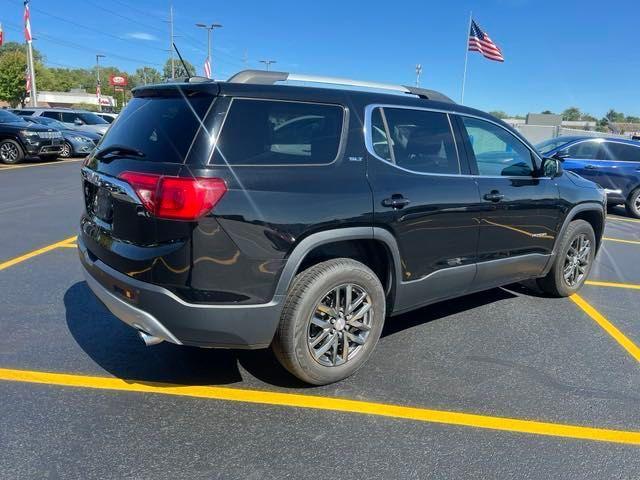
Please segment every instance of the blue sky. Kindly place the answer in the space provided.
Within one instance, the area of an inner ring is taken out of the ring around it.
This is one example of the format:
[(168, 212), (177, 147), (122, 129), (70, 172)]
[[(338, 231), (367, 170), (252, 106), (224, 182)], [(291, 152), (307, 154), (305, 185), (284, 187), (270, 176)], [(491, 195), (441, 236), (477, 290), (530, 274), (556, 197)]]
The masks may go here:
[[(623, 0), (604, 6), (602, 2), (565, 0), (452, 0), (445, 2), (406, 0), (402, 2), (327, 0), (311, 2), (283, 0), (277, 2), (251, 1), (174, 0), (176, 42), (185, 57), (201, 69), (206, 49), (206, 33), (194, 27), (195, 22), (219, 22), (225, 26), (214, 34), (214, 75), (224, 77), (244, 67), (246, 54), (248, 68), (259, 68), (259, 59), (277, 59), (274, 69), (408, 84), (415, 81), (415, 63), (423, 64), (422, 86), (442, 91), (459, 100), (469, 11), (503, 51), (506, 63), (498, 65), (470, 51), (465, 103), (477, 108), (523, 114), (547, 109), (558, 111), (572, 105), (600, 117), (610, 108), (640, 116), (638, 25), (640, 6), (637, 1)], [(92, 66), (97, 52), (107, 55), (103, 62), (131, 71), (145, 63), (157, 67), (166, 61), (168, 0), (32, 0), (32, 26), (37, 45), (51, 66)], [(21, 41), (20, 25), (22, 13), (21, 0), (0, 0), (0, 17), (7, 39)]]

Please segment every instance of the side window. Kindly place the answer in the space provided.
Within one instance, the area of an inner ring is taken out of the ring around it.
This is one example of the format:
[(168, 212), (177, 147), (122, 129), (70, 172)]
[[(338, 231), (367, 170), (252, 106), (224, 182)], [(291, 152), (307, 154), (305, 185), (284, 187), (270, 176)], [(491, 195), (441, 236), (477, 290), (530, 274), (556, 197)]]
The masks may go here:
[(64, 112), (60, 115), (62, 115), (62, 122), (69, 123), (74, 123), (77, 118), (78, 118), (77, 114), (70, 112)]
[(343, 121), (344, 110), (341, 106), (298, 102), (266, 100), (234, 99), (229, 109), (212, 158), (212, 164), (245, 165), (277, 165), (328, 164), (335, 160), (339, 150)]
[(580, 159), (586, 159), (593, 160), (599, 158), (599, 154), (601, 147), (601, 143), (596, 141), (584, 141), (573, 145), (568, 148), (567, 151), (571, 158)]
[(600, 158), (606, 160), (624, 161), (635, 162), (640, 162), (640, 148), (634, 146), (616, 142), (602, 142), (602, 150)]
[(421, 173), (460, 174), (460, 166), (455, 144), (448, 117), (443, 113), (401, 108), (384, 108), (383, 113), (387, 123), (391, 145), (388, 157), (397, 165), (412, 171)]
[(49, 111), (44, 111), (41, 116), (48, 118), (51, 118), (56, 120), (60, 120), (60, 114), (59, 112)]
[(382, 115), (382, 112), (380, 108), (375, 108), (371, 114), (371, 140), (373, 149), (376, 155), (388, 161), (392, 161), (388, 139)]
[(506, 130), (492, 123), (474, 118), (461, 116), (462, 120), (471, 145), (477, 166), (479, 175), (484, 176), (532, 176), (534, 172), (534, 161), (531, 152), (526, 145)]

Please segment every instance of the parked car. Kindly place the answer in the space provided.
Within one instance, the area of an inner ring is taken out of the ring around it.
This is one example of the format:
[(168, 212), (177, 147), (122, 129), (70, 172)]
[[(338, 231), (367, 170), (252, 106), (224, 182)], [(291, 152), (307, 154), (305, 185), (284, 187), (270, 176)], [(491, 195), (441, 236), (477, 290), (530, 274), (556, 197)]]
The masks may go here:
[(558, 137), (558, 138), (536, 145), (544, 155), (557, 158), (562, 160), (564, 169), (575, 172), (583, 177), (596, 183), (603, 187), (607, 195), (607, 201), (609, 205), (624, 204), (629, 215), (636, 218), (640, 218), (640, 142), (616, 138), (570, 137)]
[(93, 112), (61, 108), (29, 108), (30, 116), (51, 118), (57, 120), (71, 128), (77, 128), (78, 130), (96, 133), (104, 135), (110, 124)]
[[(601, 242), (605, 219), (605, 194), (596, 184), (564, 170), (556, 158), (541, 159), (534, 147), (508, 125), (486, 113), (457, 104), (438, 92), (418, 88), (262, 71), (244, 71), (223, 82), (178, 83), (140, 87), (81, 170), (85, 210), (80, 219), (79, 254), (88, 286), (114, 315), (137, 330), (147, 346), (165, 341), (181, 345), (232, 348), (270, 348), (292, 374), (313, 385), (334, 382), (353, 374), (372, 353), (386, 319), (449, 298), (533, 278), (547, 295), (568, 296), (580, 289), (588, 275)], [(389, 90), (397, 94), (344, 88), (317, 88), (274, 84), (286, 79)]]
[(43, 160), (52, 160), (58, 157), (62, 149), (63, 142), (61, 133), (55, 129), (42, 126), (37, 126), (6, 110), (0, 110), (0, 162), (7, 164), (13, 164), (21, 162), (24, 158), (37, 157)]
[(113, 121), (117, 118), (117, 114), (103, 112), (97, 113), (95, 114), (97, 115), (108, 123), (113, 123)]
[(84, 156), (92, 152), (102, 136), (96, 133), (85, 131), (81, 131), (76, 128), (71, 128), (64, 124), (56, 120), (46, 117), (22, 117), (26, 120), (60, 130), (64, 139), (63, 147), (59, 157), (66, 158), (80, 156)]

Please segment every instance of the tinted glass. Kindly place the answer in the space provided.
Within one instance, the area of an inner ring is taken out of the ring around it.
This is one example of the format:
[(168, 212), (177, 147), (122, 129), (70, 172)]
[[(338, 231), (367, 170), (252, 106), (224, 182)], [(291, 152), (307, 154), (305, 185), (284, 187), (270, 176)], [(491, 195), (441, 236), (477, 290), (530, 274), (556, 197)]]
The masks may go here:
[(59, 112), (46, 111), (44, 112), (40, 115), (48, 118), (52, 118), (58, 120), (62, 119), (61, 118), (61, 116)]
[(12, 113), (5, 110), (0, 110), (0, 123), (22, 122), (24, 121), (22, 118)]
[(483, 176), (532, 176), (534, 171), (534, 165), (531, 152), (527, 146), (506, 130), (492, 123), (478, 119), (467, 117), (461, 117), (473, 150), (479, 174)]
[(535, 145), (536, 149), (543, 155), (560, 146), (569, 142), (569, 140), (563, 139), (551, 139), (539, 143)]
[(573, 145), (568, 148), (567, 151), (571, 158), (582, 159), (598, 159), (599, 153), (601, 146), (601, 142), (591, 141), (585, 141)]
[(101, 143), (101, 148), (105, 148), (111, 145), (123, 145), (143, 152), (146, 156), (141, 160), (176, 163), (183, 163), (206, 115), (215, 97), (204, 93), (195, 93), (185, 96), (135, 98), (130, 101), (119, 117), (119, 121), (113, 123)]
[(78, 114), (77, 114), (73, 112), (62, 112), (61, 114), (62, 122), (69, 123), (73, 123), (76, 121), (75, 120), (79, 118)]
[(460, 170), (458, 158), (452, 133), (447, 115), (442, 113), (408, 109), (392, 108), (384, 108), (384, 114), (386, 118), (392, 145), (392, 158), (398, 166), (420, 173), (458, 174)]
[(90, 125), (105, 125), (108, 123), (104, 119), (93, 113), (80, 112), (75, 115), (82, 120), (85, 124)]
[(640, 162), (640, 148), (630, 145), (614, 142), (602, 142), (602, 150), (600, 155), (600, 159), (621, 161)]
[(232, 102), (217, 143), (217, 147), (212, 160), (213, 164), (248, 165), (328, 164), (336, 158), (340, 143), (343, 119), (343, 108), (339, 106), (296, 102), (237, 99)]
[(371, 135), (373, 150), (378, 156), (390, 162), (391, 160), (388, 137), (387, 137), (380, 107), (373, 110), (371, 117)]

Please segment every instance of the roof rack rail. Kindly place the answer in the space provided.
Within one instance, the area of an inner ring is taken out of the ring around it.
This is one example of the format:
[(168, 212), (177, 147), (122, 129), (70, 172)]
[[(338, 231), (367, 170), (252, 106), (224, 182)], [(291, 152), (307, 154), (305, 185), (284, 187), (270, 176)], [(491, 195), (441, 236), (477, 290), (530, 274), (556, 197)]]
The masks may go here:
[(395, 91), (415, 95), (421, 98), (449, 103), (455, 103), (452, 99), (437, 91), (415, 87), (357, 80), (336, 77), (311, 75), (274, 71), (252, 70), (242, 70), (226, 80), (230, 83), (242, 83), (253, 84), (272, 85), (277, 82), (292, 81), (296, 81), (361, 87)]

